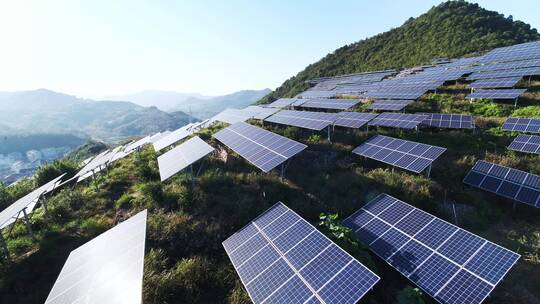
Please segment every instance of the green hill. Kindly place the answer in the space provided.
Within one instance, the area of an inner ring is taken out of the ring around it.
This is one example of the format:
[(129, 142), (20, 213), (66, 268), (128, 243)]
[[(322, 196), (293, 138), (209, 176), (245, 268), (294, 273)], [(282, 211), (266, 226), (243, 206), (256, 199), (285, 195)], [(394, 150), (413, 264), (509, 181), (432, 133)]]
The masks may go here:
[(273, 92), (263, 98), (259, 103), (267, 103), (281, 97), (292, 97), (308, 88), (305, 81), (317, 77), (338, 75), (385, 69), (410, 67), (429, 63), (433, 58), (440, 57), (455, 58), (494, 48), (540, 39), (537, 30), (520, 21), (514, 21), (511, 16), (507, 17), (497, 12), (485, 10), (477, 5), (462, 1), (449, 1), (432, 8), (426, 13), (416, 18), (411, 18), (399, 27), (367, 39), (339, 48), (319, 61), (310, 65), (295, 76), (287, 80)]

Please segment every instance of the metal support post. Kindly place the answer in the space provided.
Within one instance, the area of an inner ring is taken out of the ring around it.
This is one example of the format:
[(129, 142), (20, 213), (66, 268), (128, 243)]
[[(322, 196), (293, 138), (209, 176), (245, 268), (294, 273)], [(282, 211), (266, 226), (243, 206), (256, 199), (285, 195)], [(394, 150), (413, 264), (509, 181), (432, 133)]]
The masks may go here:
[(430, 164), (427, 169), (426, 172), (426, 177), (428, 177), (429, 179), (430, 176), (432, 165)]
[(330, 133), (331, 134), (330, 126), (328, 126), (327, 129), (328, 129), (327, 132), (327, 138), (330, 143), (331, 143)]
[(190, 165), (191, 179), (192, 189), (194, 189), (195, 185), (195, 177), (194, 175), (193, 164)]
[(6, 243), (1, 230), (0, 231), (0, 244), (2, 247), (8, 260), (10, 260), (9, 249), (8, 251), (7, 243)]
[(26, 208), (25, 208), (22, 210), (23, 214), (25, 223), (27, 227), (28, 233), (31, 237), (31, 238), (35, 240), (35, 239), (31, 226), (26, 210)]

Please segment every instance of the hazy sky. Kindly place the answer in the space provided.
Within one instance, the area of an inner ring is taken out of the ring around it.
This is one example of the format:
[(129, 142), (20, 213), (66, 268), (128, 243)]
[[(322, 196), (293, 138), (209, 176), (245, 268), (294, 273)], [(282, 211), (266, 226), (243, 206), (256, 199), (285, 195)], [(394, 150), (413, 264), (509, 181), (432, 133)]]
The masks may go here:
[[(8, 0), (0, 2), (0, 91), (7, 91), (45, 88), (81, 96), (99, 96), (129, 93), (148, 89), (169, 90), (217, 95), (244, 89), (274, 88), (290, 77), (336, 48), (399, 26), (410, 17), (419, 15), (440, 2), (427, 0), (327, 1), (308, 0), (282, 1), (200, 1), (72, 0)], [(485, 8), (498, 11), (539, 28), (540, 1), (487, 0), (478, 2)]]

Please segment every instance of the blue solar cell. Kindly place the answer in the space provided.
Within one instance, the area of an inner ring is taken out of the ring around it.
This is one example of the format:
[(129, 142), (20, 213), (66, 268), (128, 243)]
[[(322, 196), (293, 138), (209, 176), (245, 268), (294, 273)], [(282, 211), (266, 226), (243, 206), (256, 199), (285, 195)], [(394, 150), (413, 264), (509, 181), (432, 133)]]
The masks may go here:
[(360, 239), (364, 244), (369, 245), (385, 232), (391, 228), (391, 227), (380, 220), (375, 218), (367, 224), (358, 230), (357, 229), (357, 234)]
[(380, 257), (384, 259), (388, 258), (396, 252), (406, 243), (411, 239), (404, 234), (394, 229), (389, 229), (385, 234), (380, 237), (370, 245), (371, 249)]
[(310, 289), (306, 286), (298, 276), (294, 276), (267, 299), (264, 303), (303, 303), (310, 298), (313, 294)]
[(416, 235), (416, 233), (426, 226), (432, 219), (433, 221), (433, 216), (430, 215), (418, 209), (414, 209), (414, 211), (410, 213), (395, 225), (395, 227), (401, 230), (405, 233), (412, 236)]
[(540, 193), (539, 191), (524, 187), (522, 187), (516, 197), (516, 200), (527, 204), (533, 206), (538, 207), (539, 197), (540, 197)]
[(497, 190), (501, 184), (502, 182), (502, 180), (501, 179), (489, 176), (486, 176), (480, 185), (480, 187), (489, 191), (493, 192), (497, 192)]
[(402, 273), (407, 276), (412, 272), (422, 263), (430, 256), (434, 253), (432, 250), (413, 240), (411, 240), (397, 252), (388, 259), (389, 263)]
[(281, 204), (274, 204), (273, 206), (268, 209), (265, 213), (257, 218), (253, 221), (257, 226), (259, 229), (263, 229), (272, 222), (287, 212), (288, 212), (288, 208)]
[(436, 298), (443, 303), (481, 303), (489, 294), (492, 291), (493, 287), (471, 274), (464, 270), (462, 270), (437, 294)]
[(234, 266), (240, 264), (258, 251), (266, 245), (267, 243), (263, 236), (257, 233), (256, 235), (238, 247), (235, 251), (229, 252), (229, 256)]
[(321, 302), (314, 296), (311, 298), (306, 302), (303, 304), (322, 304), (322, 302)]
[(487, 280), (488, 281), (493, 284), (497, 284), (504, 276), (508, 270), (516, 263), (520, 256), (497, 245), (490, 243), (486, 243), (470, 261), (466, 263), (465, 268)]
[(294, 271), (287, 264), (283, 259), (279, 259), (278, 261), (273, 264), (258, 276), (250, 282), (246, 283), (246, 287), (254, 302), (259, 303), (266, 299), (269, 296), (291, 277), (294, 275)]
[(301, 218), (292, 212), (286, 212), (263, 229), (263, 231), (271, 241), (275, 239), (283, 233), (287, 231), (288, 228), (292, 226), (297, 222), (301, 220)]
[(436, 294), (440, 288), (444, 286), (453, 275), (458, 272), (460, 268), (456, 265), (445, 259), (438, 254), (434, 254), (415, 270), (409, 277), (414, 282), (432, 295)]
[(337, 118), (334, 123), (335, 126), (347, 127), (352, 128), (359, 128), (363, 126), (371, 120), (377, 116), (377, 114), (371, 113), (348, 112), (339, 112)]
[(415, 209), (411, 206), (407, 204), (397, 201), (388, 208), (379, 214), (378, 217), (393, 225), (403, 218)]
[(473, 256), (486, 241), (476, 236), (461, 229), (459, 229), (456, 233), (449, 238), (437, 251), (459, 264), (464, 264), (469, 258)]
[(293, 225), (286, 234), (283, 234), (274, 240), (273, 242), (280, 251), (284, 253), (288, 251), (311, 233), (313, 233), (315, 230), (311, 225), (306, 222), (302, 220)]
[(498, 193), (503, 196), (513, 199), (514, 199), (519, 191), (520, 187), (519, 185), (510, 182), (504, 181), (500, 186), (498, 190)]
[(237, 267), (237, 271), (241, 279), (245, 282), (249, 282), (253, 279), (260, 273), (280, 258), (279, 253), (275, 250), (268, 244), (259, 251), (252, 256), (246, 260), (239, 262), (243, 263)]
[(415, 236), (417, 240), (427, 245), (428, 247), (436, 249), (448, 239), (452, 234), (458, 230), (456, 227), (446, 222), (436, 218), (429, 223), (426, 227)]
[(253, 224), (250, 223), (250, 224), (245, 227), (241, 230), (234, 234), (226, 240), (223, 244), (227, 252), (229, 252), (235, 249), (250, 238), (254, 236), (254, 235), (258, 233), (258, 231)]
[(377, 215), (396, 202), (397, 200), (387, 195), (380, 195), (375, 198), (366, 204), (362, 209), (366, 210), (375, 215)]
[(300, 273), (308, 283), (311, 286), (316, 290), (320, 289), (328, 281), (337, 273), (340, 271), (353, 259), (338, 247), (336, 245), (332, 244), (325, 250), (316, 257), (300, 271)]
[(509, 117), (503, 125), (502, 129), (506, 131), (517, 131), (521, 132), (540, 133), (540, 119), (520, 118), (513, 117)]
[(340, 273), (329, 282), (333, 283), (325, 286), (318, 292), (322, 299), (328, 304), (352, 303), (356, 303), (370, 290), (369, 286), (373, 286), (377, 282), (376, 277), (371, 276), (367, 269), (358, 262), (354, 261), (347, 265)]
[(474, 186), (479, 186), (483, 180), (485, 176), (485, 175), (475, 172), (472, 171), (465, 177), (464, 182), (467, 184)]
[(344, 220), (343, 224), (354, 231), (358, 230), (360, 228), (366, 224), (374, 218), (373, 216), (361, 209), (360, 210), (356, 212), (345, 220)]
[(289, 261), (296, 269), (300, 269), (331, 244), (331, 242), (319, 233), (311, 234), (297, 245), (285, 254), (285, 256)]
[(275, 123), (299, 127), (319, 131), (333, 124), (338, 117), (335, 113), (314, 112), (304, 111), (299, 111), (283, 110), (265, 119), (265, 121)]

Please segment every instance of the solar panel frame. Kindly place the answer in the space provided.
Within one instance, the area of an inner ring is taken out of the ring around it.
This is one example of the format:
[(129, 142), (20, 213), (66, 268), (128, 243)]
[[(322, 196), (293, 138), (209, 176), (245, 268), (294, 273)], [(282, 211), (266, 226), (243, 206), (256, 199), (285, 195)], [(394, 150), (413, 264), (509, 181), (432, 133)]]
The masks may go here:
[(306, 101), (298, 107), (305, 108), (330, 109), (345, 110), (350, 108), (360, 103), (360, 99), (332, 99), (314, 98)]
[(436, 159), (446, 151), (446, 148), (439, 147), (380, 135), (376, 135), (357, 147), (352, 152), (355, 154), (380, 161), (390, 165), (394, 166), (417, 173), (420, 173), (427, 169)]
[(71, 252), (62, 269), (45, 302), (47, 304), (74, 303), (82, 302), (93, 303), (131, 303), (138, 304), (142, 303), (142, 297), (144, 258), (146, 231), (147, 210), (144, 210), (89, 241)]
[(337, 118), (334, 122), (334, 126), (337, 126), (351, 128), (360, 128), (376, 117), (378, 116), (378, 114), (372, 113), (350, 112), (339, 112)]
[(540, 133), (540, 119), (523, 118), (515, 117), (509, 117), (502, 126), (502, 130), (507, 131), (527, 132), (530, 133)]
[(214, 148), (209, 145), (197, 136), (196, 136), (161, 155), (157, 158), (161, 181), (162, 182), (168, 179), (207, 155), (213, 152)]
[(482, 90), (477, 90), (468, 95), (465, 99), (476, 99), (480, 98), (493, 99), (515, 99), (517, 98), (526, 92), (526, 89), (484, 89)]
[(307, 90), (297, 95), (296, 98), (308, 99), (313, 98), (332, 98), (337, 96), (337, 92), (335, 91), (321, 91)]
[(425, 116), (417, 114), (413, 114), (395, 113), (384, 112), (372, 120), (368, 124), (369, 126), (392, 127), (396, 128), (411, 129), (417, 128), (425, 119)]
[(273, 169), (295, 155), (307, 148), (307, 145), (302, 144), (295, 141), (274, 133), (248, 124), (243, 122), (238, 122), (214, 134), (213, 137), (234, 151), (261, 170), (266, 173)]
[(464, 178), (463, 183), (513, 200), (533, 207), (540, 208), (540, 176), (523, 171), (480, 160), (479, 160)]
[(257, 106), (249, 106), (241, 110), (247, 113), (250, 113), (250, 118), (255, 119), (262, 120), (270, 116), (279, 111), (279, 109), (273, 108), (268, 108)]
[(406, 107), (414, 102), (413, 100), (375, 100), (372, 104), (367, 107), (367, 109), (374, 110), (383, 110), (396, 111), (400, 111), (404, 109)]
[(155, 152), (158, 152), (186, 138), (191, 135), (191, 131), (190, 133), (185, 127), (182, 127), (161, 138), (157, 140), (153, 143), (153, 145)]
[[(278, 202), (255, 219), (223, 242), (223, 246), (251, 299), (255, 303), (303, 303), (315, 301), (319, 303), (356, 303), (381, 279), (342, 249), (295, 212), (282, 203)], [(281, 292), (292, 280), (296, 281), (290, 290)], [(260, 288), (265, 282), (267, 289)], [(279, 281), (273, 286), (269, 285), (275, 281)], [(253, 273), (259, 274), (254, 278)], [(346, 279), (343, 275), (350, 275)], [(286, 282), (280, 285), (281, 281)], [(304, 292), (300, 293), (301, 288)]]
[(513, 150), (515, 151), (529, 153), (540, 154), (540, 136), (536, 135), (531, 135), (521, 134), (516, 137), (508, 147), (509, 150)]
[(439, 128), (465, 129), (475, 129), (474, 120), (471, 115), (460, 114), (440, 113), (417, 113), (426, 116), (426, 119), (422, 123), (422, 125)]
[(294, 103), (302, 99), (294, 98), (281, 98), (269, 104), (263, 106), (273, 108), (285, 108), (289, 107)]
[(487, 79), (479, 79), (471, 83), (469, 86), (474, 89), (478, 89), (499, 88), (512, 88), (523, 78), (519, 76), (516, 77), (514, 77)]
[[(378, 256), (414, 283), (437, 301), (444, 304), (471, 303), (481, 303), (502, 280), (519, 259), (520, 255), (447, 222), (387, 194), (380, 194), (357, 211), (343, 221), (344, 225), (352, 229), (363, 243), (367, 245)], [(479, 280), (459, 288), (453, 286), (464, 282), (461, 277), (463, 272)], [(456, 295), (455, 290), (470, 290), (472, 287), (476, 294), (467, 293)], [(393, 219), (386, 219), (386, 214), (394, 215)], [(497, 249), (496, 255), (490, 255), (489, 246), (494, 253)], [(408, 229), (414, 227), (413, 231)]]
[(238, 109), (233, 109), (229, 108), (213, 116), (210, 120), (213, 122), (218, 121), (226, 123), (233, 124), (237, 122), (244, 122), (251, 118), (252, 118), (252, 113), (248, 112)]
[(283, 110), (265, 119), (264, 121), (274, 123), (292, 126), (314, 130), (319, 131), (332, 125), (337, 118), (337, 114), (333, 113), (302, 111), (287, 110)]
[(465, 79), (469, 80), (488, 79), (499, 78), (518, 77), (531, 76), (540, 75), (540, 67), (528, 67), (530, 68), (515, 69), (495, 71), (474, 72), (469, 76)]

